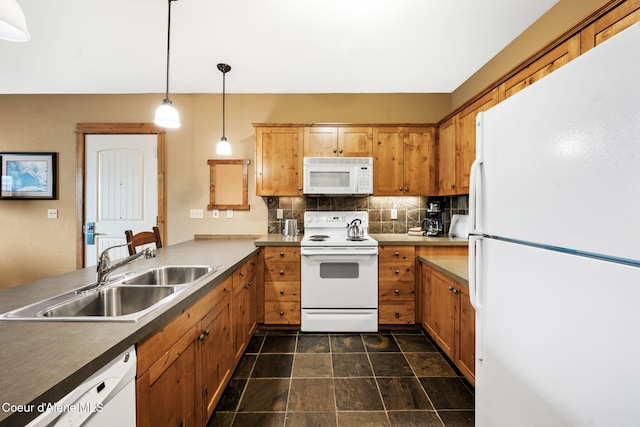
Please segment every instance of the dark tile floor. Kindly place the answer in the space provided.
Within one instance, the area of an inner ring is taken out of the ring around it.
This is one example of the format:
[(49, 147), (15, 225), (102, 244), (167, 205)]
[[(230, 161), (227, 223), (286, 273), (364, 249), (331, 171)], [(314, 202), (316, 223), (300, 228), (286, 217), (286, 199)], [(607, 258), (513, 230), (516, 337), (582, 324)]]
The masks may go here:
[(270, 331), (257, 333), (251, 341), (217, 407), (207, 427), (230, 426), (285, 426), (352, 427), (387, 426), (474, 426), (474, 390), (425, 334), (418, 331), (392, 331), (362, 334), (318, 334)]

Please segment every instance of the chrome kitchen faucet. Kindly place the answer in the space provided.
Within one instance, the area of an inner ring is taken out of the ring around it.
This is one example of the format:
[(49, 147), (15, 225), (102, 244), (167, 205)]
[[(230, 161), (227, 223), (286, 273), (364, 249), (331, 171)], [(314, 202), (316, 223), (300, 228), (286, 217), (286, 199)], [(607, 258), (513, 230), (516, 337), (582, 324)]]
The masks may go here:
[(108, 252), (109, 250), (120, 247), (127, 246), (133, 243), (127, 243), (109, 247), (102, 251), (98, 258), (96, 286), (101, 286), (105, 284), (109, 275), (117, 269), (127, 264), (144, 255), (147, 260), (156, 256), (156, 251), (151, 248), (147, 248), (142, 251), (129, 256), (120, 260), (112, 265)]

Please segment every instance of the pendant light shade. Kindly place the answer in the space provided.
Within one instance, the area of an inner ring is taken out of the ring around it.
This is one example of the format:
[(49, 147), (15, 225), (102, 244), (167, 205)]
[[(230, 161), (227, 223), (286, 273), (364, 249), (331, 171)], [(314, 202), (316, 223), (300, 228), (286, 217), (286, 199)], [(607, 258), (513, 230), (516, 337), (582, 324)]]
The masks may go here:
[(223, 73), (223, 86), (222, 97), (223, 101), (222, 110), (223, 114), (222, 121), (222, 132), (223, 134), (216, 146), (216, 154), (228, 156), (232, 154), (231, 146), (227, 139), (225, 135), (225, 81), (226, 73), (230, 71), (231, 67), (226, 64), (221, 63), (217, 64), (217, 68)]
[(169, 97), (169, 77), (170, 55), (171, 10), (171, 5), (172, 1), (178, 1), (176, 0), (168, 0), (168, 13), (167, 48), (166, 71), (166, 85), (165, 98), (157, 109), (154, 121), (155, 124), (164, 128), (170, 128), (175, 129), (181, 126), (179, 114), (177, 110), (173, 107), (172, 102)]
[(16, 0), (0, 0), (0, 39), (16, 42), (24, 42), (30, 40), (31, 37), (28, 31), (24, 14), (21, 7)]

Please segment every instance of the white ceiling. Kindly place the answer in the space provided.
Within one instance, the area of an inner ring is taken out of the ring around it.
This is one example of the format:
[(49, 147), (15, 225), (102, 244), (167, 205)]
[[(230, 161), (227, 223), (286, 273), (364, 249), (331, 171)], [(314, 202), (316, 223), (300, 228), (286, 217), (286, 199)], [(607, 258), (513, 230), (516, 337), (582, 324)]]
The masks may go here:
[[(181, 0), (172, 2), (170, 92), (175, 93), (221, 93), (223, 75), (216, 69), (216, 63), (225, 62), (233, 67), (226, 77), (226, 93), (448, 93), (454, 90), (552, 6), (557, 0)], [(18, 0), (25, 13), (32, 39), (25, 43), (0, 42), (0, 94), (58, 93), (163, 93), (165, 88), (166, 42), (168, 0)]]

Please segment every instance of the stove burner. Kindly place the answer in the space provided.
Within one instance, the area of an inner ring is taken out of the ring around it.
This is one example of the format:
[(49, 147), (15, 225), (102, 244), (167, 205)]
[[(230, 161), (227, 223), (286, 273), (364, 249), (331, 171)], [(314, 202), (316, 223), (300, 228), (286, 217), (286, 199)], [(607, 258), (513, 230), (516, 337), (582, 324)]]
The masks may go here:
[(367, 238), (363, 237), (349, 237), (345, 240), (352, 241), (364, 241), (368, 240)]
[(310, 242), (311, 241), (325, 241), (329, 239), (329, 236), (327, 235), (313, 235), (309, 237)]

